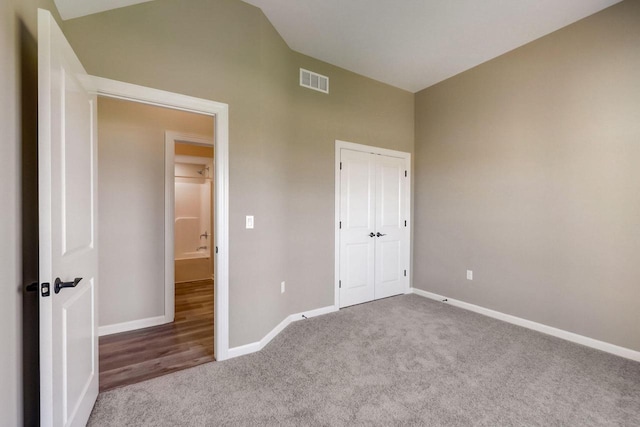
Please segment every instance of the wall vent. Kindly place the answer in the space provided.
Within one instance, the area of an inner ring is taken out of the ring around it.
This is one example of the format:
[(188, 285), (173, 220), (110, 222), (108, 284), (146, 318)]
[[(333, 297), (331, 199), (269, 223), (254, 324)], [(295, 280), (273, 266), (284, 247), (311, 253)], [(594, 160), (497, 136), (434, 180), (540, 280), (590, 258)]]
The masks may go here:
[(300, 68), (300, 85), (304, 87), (325, 93), (329, 93), (329, 78), (325, 76), (307, 70)]

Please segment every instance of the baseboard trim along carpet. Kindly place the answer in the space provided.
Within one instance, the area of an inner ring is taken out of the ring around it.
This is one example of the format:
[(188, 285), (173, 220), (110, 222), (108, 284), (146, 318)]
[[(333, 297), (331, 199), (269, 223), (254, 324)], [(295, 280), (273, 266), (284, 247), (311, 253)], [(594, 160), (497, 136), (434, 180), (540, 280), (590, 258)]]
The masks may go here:
[(147, 318), (115, 324), (102, 326), (98, 327), (98, 332), (99, 336), (104, 336), (118, 333), (131, 331), (160, 325), (172, 322), (173, 320), (162, 315), (162, 316), (153, 317)]
[(417, 295), (441, 302), (513, 324), (569, 341), (632, 360), (640, 362), (640, 352), (613, 344), (601, 341), (560, 329), (532, 321), (465, 302), (419, 289), (415, 288), (411, 288), (411, 292)]
[(237, 357), (260, 351), (273, 339), (289, 325), (293, 322), (326, 314), (338, 311), (338, 306), (328, 306), (321, 308), (290, 315), (286, 318), (265, 336), (260, 341), (236, 347), (230, 348), (228, 352), (228, 359)]

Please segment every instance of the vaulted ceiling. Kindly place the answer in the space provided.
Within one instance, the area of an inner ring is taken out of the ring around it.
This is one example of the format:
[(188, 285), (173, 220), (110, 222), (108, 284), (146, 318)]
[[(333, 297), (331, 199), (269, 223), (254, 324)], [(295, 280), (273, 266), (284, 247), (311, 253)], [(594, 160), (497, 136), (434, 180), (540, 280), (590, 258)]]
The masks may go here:
[[(290, 47), (294, 50), (357, 73), (412, 92), (418, 91), (505, 53), (619, 2), (618, 0), (353, 0), (244, 0), (261, 9)], [(63, 19), (67, 19), (150, 0), (55, 0)]]
[(147, 2), (153, 0), (54, 0), (57, 8), (63, 20), (71, 19), (105, 11), (133, 5), (135, 4)]

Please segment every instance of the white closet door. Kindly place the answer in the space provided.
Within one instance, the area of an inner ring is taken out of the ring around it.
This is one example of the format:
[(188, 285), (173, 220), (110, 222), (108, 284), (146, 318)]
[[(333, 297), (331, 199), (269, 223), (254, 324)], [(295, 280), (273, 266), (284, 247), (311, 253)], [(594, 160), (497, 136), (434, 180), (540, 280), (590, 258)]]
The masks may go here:
[(376, 160), (375, 223), (376, 240), (375, 253), (375, 299), (388, 297), (405, 293), (407, 277), (405, 275), (407, 265), (408, 238), (405, 225), (405, 193), (407, 187), (405, 173), (406, 167), (404, 159), (392, 157), (377, 155)]
[(340, 197), (340, 216), (341, 220), (340, 231), (340, 308), (369, 301), (374, 300), (374, 265), (375, 227), (375, 158), (373, 154), (341, 149)]

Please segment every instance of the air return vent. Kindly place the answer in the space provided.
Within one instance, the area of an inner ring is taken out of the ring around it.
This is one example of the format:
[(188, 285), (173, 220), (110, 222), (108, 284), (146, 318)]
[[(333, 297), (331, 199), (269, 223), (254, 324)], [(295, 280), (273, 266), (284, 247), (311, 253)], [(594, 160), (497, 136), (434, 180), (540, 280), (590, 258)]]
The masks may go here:
[(325, 76), (307, 70), (300, 68), (300, 85), (304, 87), (325, 93), (329, 93), (329, 78)]

